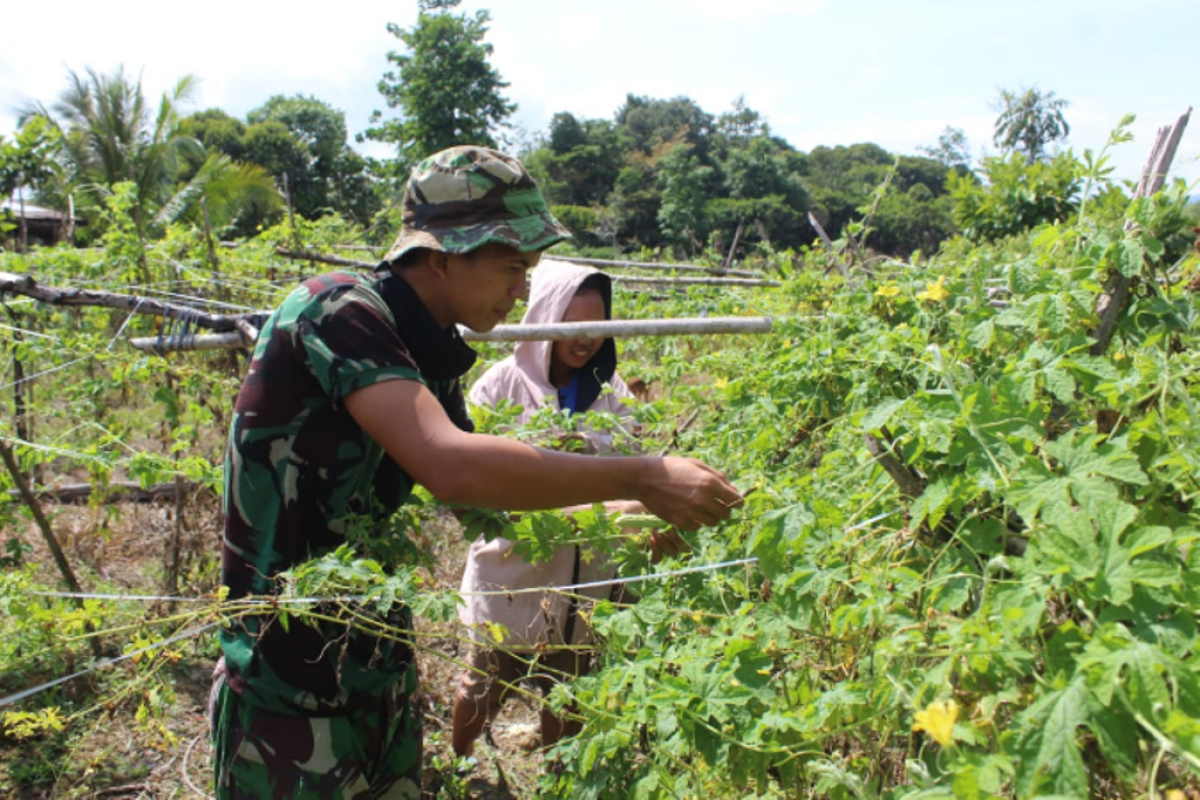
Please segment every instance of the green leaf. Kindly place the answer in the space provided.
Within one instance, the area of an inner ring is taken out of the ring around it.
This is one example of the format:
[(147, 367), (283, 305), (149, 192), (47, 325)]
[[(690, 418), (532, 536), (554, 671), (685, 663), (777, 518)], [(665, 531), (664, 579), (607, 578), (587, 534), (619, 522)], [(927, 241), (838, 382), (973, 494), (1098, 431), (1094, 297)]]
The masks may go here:
[(1172, 543), (1174, 536), (1172, 529), (1164, 526), (1150, 526), (1137, 529), (1130, 534), (1128, 544), (1132, 556), (1140, 555)]
[(898, 410), (907, 402), (906, 398), (894, 398), (885, 401), (869, 409), (862, 419), (861, 426), (864, 431), (870, 432), (875, 431), (886, 425)]
[(928, 485), (922, 495), (915, 500), (910, 508), (911, 524), (914, 528), (918, 526), (927, 518), (931, 527), (935, 527), (939, 524), (954, 496), (953, 492), (954, 482), (944, 479), (938, 479)]
[(1048, 470), (1037, 459), (1028, 459), (1025, 465), (1013, 477), (1013, 487), (1010, 491), (1008, 501), (1015, 504), (1017, 512), (1028, 526), (1032, 526), (1035, 522), (1042, 505), (1052, 501), (1065, 501), (1069, 499), (1070, 480), (1056, 476)]
[(967, 342), (977, 349), (983, 351), (988, 349), (995, 340), (995, 333), (996, 323), (991, 319), (987, 319), (975, 326), (968, 335)]
[(1076, 730), (1087, 723), (1087, 693), (1081, 681), (1076, 680), (1061, 690), (1051, 691), (1018, 717), (1019, 735), (1014, 749), (1017, 756), (1017, 790), (1020, 797), (1042, 796), (1047, 792), (1081, 798), (1090, 796), (1088, 773), (1076, 741)]
[(1118, 271), (1125, 277), (1134, 277), (1140, 274), (1145, 262), (1145, 250), (1140, 240), (1136, 238), (1130, 237), (1123, 240), (1119, 243), (1116, 263)]
[(1064, 403), (1074, 402), (1076, 387), (1074, 378), (1065, 370), (1055, 367), (1045, 369), (1044, 374), (1047, 388), (1057, 399)]
[(1140, 240), (1147, 253), (1154, 258), (1161, 258), (1165, 249), (1163, 244), (1157, 239), (1147, 235), (1142, 235)]
[(1065, 565), (1076, 580), (1085, 580), (1096, 575), (1100, 555), (1095, 528), (1087, 514), (1063, 502), (1055, 501), (1046, 504), (1042, 511), (1042, 518), (1047, 524), (1041, 543), (1043, 550), (1056, 557)]

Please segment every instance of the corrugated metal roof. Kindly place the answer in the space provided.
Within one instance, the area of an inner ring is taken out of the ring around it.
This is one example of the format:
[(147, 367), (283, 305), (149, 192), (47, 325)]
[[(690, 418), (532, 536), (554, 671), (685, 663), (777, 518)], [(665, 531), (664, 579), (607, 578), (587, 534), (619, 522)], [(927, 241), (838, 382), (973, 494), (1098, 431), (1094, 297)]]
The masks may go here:
[[(25, 220), (31, 220), (61, 221), (67, 218), (67, 213), (25, 202), (23, 206)], [(0, 209), (8, 209), (16, 217), (22, 217), (22, 204), (10, 201), (0, 201)], [(82, 221), (80, 217), (75, 217), (76, 222)]]

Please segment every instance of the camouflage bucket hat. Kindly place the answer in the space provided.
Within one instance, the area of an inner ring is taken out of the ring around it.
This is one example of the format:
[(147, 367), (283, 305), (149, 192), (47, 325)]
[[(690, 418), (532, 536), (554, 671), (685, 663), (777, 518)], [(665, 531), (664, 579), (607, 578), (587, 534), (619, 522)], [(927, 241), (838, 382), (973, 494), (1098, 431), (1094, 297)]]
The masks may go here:
[(572, 235), (552, 216), (536, 183), (517, 159), (495, 150), (478, 146), (456, 146), (442, 151), (422, 161), (413, 169), (403, 199), (402, 226), (398, 237), (377, 268), (385, 269), (411, 249), (422, 247), (449, 253), (465, 253), (491, 242), (508, 245), (522, 252), (540, 251)]

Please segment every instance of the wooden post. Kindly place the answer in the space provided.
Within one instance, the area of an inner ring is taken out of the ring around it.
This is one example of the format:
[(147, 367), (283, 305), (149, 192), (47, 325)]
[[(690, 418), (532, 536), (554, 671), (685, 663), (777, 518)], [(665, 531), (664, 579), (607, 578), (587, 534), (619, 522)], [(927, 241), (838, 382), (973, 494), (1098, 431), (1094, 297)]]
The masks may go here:
[(276, 247), (274, 251), (277, 255), (293, 260), (308, 260), (312, 265), (316, 262), (339, 266), (367, 269), (373, 269), (378, 262), (368, 262), (312, 252), (308, 252), (296, 250), (291, 250), (281, 247)]
[(18, 252), (24, 253), (28, 251), (27, 238), (27, 223), (23, 189), (23, 174), (19, 172), (17, 189), (20, 212), (18, 246)]
[(164, 594), (171, 595), (177, 594), (179, 590), (180, 557), (183, 523), (183, 513), (184, 481), (182, 475), (176, 475), (174, 482), (174, 505), (175, 515), (173, 535), (167, 558), (165, 584), (163, 588)]
[(809, 222), (814, 228), (825, 245), (830, 257), (841, 273), (844, 278), (848, 278), (848, 269), (838, 257), (835, 251), (833, 242), (828, 235), (813, 213), (810, 210), (807, 214)]
[[(67, 586), (72, 593), (81, 594), (81, 588), (41, 507), (31, 491), (26, 479), (22, 474), (13, 452), (4, 442), (0, 440), (0, 457), (4, 462), (21, 496), (23, 502), (30, 511), (57, 566)], [(88, 641), (94, 656), (99, 659), (102, 655), (101, 642), (93, 636)], [(78, 608), (83, 609), (83, 599), (75, 598), (74, 603)]]
[(74, 245), (75, 210), (73, 194), (68, 195), (68, 214), (66, 222), (66, 229), (62, 239)]
[[(1173, 126), (1159, 129), (1149, 158), (1143, 170), (1134, 198), (1148, 197), (1161, 190), (1192, 111), (1190, 106)], [(1097, 356), (1106, 351), (1114, 334), (1118, 319), (1127, 307), (1130, 291), (1137, 276), (1127, 277), (1118, 272), (1109, 279), (1103, 292), (1097, 301), (1097, 310), (1100, 316), (1100, 321), (1094, 334), (1096, 341), (1089, 350), (1090, 355)], [(1132, 220), (1125, 223), (1128, 231), (1132, 226)]]
[(214, 291), (220, 300), (226, 299), (225, 294), (221, 286), (219, 262), (211, 229), (210, 218), (206, 198), (201, 197), (201, 204), (202, 214), (207, 245), (207, 253), (214, 285)]
[(725, 260), (723, 264), (722, 271), (728, 271), (732, 265), (737, 246), (741, 235), (743, 231), (743, 224), (739, 223), (735, 231), (732, 244)]
[[(27, 442), (33, 442), (33, 426), (27, 409), (32, 403), (32, 384), (27, 381), (23, 363), (14, 346), (13, 359), (13, 374), (14, 426), (18, 438)], [(3, 304), (14, 327), (13, 340), (16, 345), (20, 345), (24, 340), (23, 334), (19, 329), (17, 314), (8, 305)], [(35, 465), (32, 476), (33, 484), (39, 484), (41, 480), (40, 465)]]

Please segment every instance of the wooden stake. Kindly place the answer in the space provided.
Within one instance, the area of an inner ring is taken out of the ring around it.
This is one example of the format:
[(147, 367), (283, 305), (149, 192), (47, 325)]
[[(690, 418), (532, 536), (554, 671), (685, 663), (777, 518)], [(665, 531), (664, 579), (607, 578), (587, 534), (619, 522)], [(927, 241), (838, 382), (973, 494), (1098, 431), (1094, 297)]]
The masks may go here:
[(311, 252), (296, 250), (291, 250), (277, 246), (274, 251), (278, 255), (294, 260), (306, 260), (311, 264), (315, 262), (339, 266), (367, 269), (374, 269), (378, 262), (367, 262)]
[(735, 231), (732, 244), (723, 265), (722, 272), (727, 272), (732, 265), (738, 243), (743, 230), (743, 224), (739, 223)]
[(828, 235), (813, 213), (810, 210), (807, 215), (809, 221), (825, 245), (830, 257), (844, 278), (848, 278), (848, 269), (837, 256), (833, 243)]
[[(1134, 198), (1148, 197), (1159, 191), (1163, 186), (1184, 131), (1190, 118), (1191, 106), (1173, 126), (1160, 128), (1135, 194)], [(1097, 356), (1105, 353), (1115, 332), (1118, 319), (1128, 304), (1130, 291), (1137, 276), (1126, 276), (1118, 272), (1110, 278), (1103, 293), (1097, 300), (1097, 310), (1100, 315), (1100, 321), (1094, 334), (1096, 341), (1089, 350), (1090, 355)], [(1126, 223), (1126, 230), (1132, 228), (1132, 220)]]
[[(72, 593), (81, 594), (82, 590), (64, 553), (39, 503), (33, 495), (12, 451), (5, 442), (0, 441), (0, 457), (4, 462), (25, 505), (30, 511), (55, 562), (67, 586)], [(98, 638), (90, 637), (88, 641), (94, 656), (99, 659), (102, 655), (101, 643)], [(79, 609), (84, 608), (82, 599), (75, 597), (74, 602)]]
[(186, 319), (198, 326), (217, 331), (233, 331), (236, 327), (236, 321), (246, 315), (213, 315), (190, 306), (167, 303), (147, 298), (101, 291), (51, 287), (40, 285), (30, 275), (0, 272), (0, 292), (11, 292), (34, 298), (53, 305), (72, 306), (95, 306), (119, 309), (136, 313), (179, 319)]

